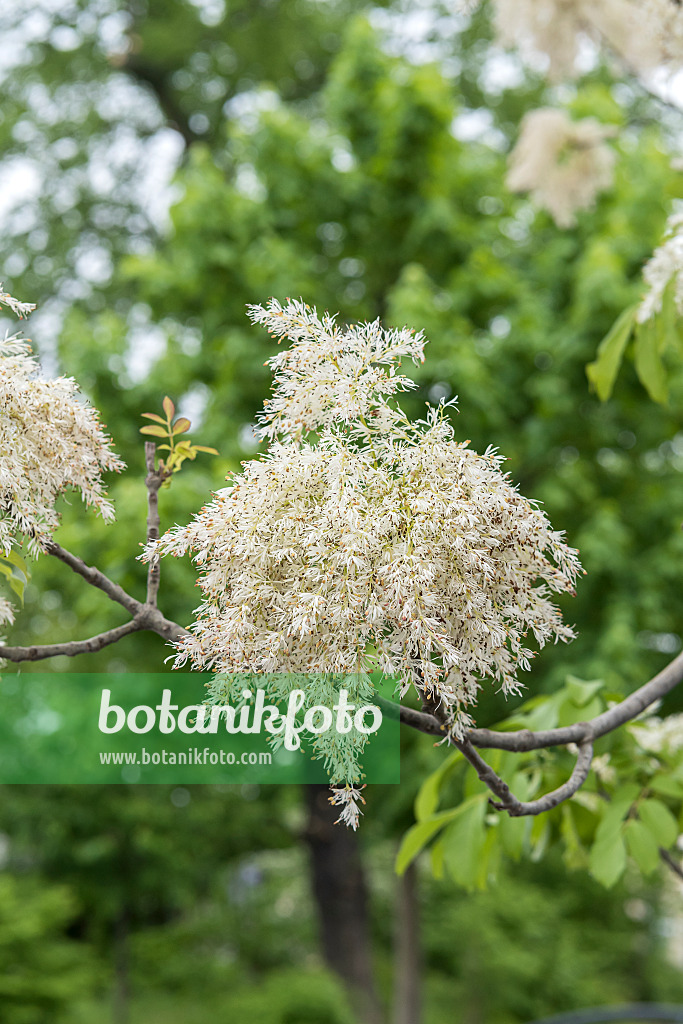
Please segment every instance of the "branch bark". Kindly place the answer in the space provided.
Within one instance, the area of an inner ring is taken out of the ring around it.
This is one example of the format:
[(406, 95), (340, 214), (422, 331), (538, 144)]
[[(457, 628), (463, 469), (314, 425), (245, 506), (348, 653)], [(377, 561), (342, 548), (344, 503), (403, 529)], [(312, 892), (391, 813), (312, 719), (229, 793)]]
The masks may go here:
[[(554, 746), (561, 746), (573, 743), (580, 745), (587, 740), (593, 740), (612, 731), (637, 717), (641, 712), (675, 688), (683, 679), (683, 651), (654, 677), (618, 704), (590, 720), (566, 727), (535, 732), (525, 729), (512, 732), (504, 732), (488, 729), (473, 729), (468, 731), (466, 738), (474, 747), (523, 752)], [(400, 706), (398, 713), (402, 723), (427, 734), (445, 738), (445, 727), (432, 705), (423, 705), (422, 711)], [(389, 702), (381, 701), (384, 708)]]
[(45, 551), (63, 562), (90, 584), (101, 590), (112, 600), (120, 604), (134, 616), (144, 605), (127, 593), (124, 589), (104, 575), (99, 569), (87, 565), (83, 560), (69, 552), (52, 539), (45, 544)]
[[(158, 491), (169, 474), (156, 468), (156, 446), (154, 442), (145, 442), (145, 458), (147, 473), (145, 480), (148, 501), (147, 530), (146, 538), (148, 543), (158, 539), (160, 532), (160, 519), (158, 505)], [(149, 562), (146, 600), (147, 604), (156, 607), (160, 580), (160, 560), (158, 556)]]
[(4, 659), (12, 662), (37, 661), (61, 655), (74, 656), (84, 653), (91, 653), (96, 652), (132, 633), (139, 631), (141, 627), (132, 620), (125, 624), (107, 631), (85, 640), (43, 645), (35, 645), (27, 647), (0, 647), (0, 659)]

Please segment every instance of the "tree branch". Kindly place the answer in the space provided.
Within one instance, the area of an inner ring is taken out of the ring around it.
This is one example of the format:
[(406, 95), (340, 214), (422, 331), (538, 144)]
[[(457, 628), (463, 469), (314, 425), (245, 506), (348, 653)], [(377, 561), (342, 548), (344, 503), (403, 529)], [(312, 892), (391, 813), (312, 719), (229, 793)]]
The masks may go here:
[(104, 575), (98, 568), (88, 566), (85, 562), (62, 547), (52, 539), (46, 543), (44, 550), (63, 562), (92, 585), (100, 589), (111, 599), (120, 604), (134, 616), (143, 609), (144, 605), (127, 593), (124, 589)]
[[(148, 499), (147, 530), (146, 538), (148, 543), (158, 539), (160, 531), (160, 519), (158, 507), (158, 492), (164, 481), (170, 474), (156, 468), (156, 446), (154, 442), (145, 442), (145, 458), (147, 473), (145, 480)], [(158, 555), (156, 558), (150, 560), (148, 570), (146, 604), (156, 607), (160, 580), (160, 559)]]
[(659, 851), (660, 859), (671, 869), (673, 873), (677, 875), (679, 879), (683, 880), (683, 868), (667, 850), (661, 847), (660, 846)]
[[(473, 729), (468, 731), (466, 738), (474, 747), (499, 749), (521, 752), (573, 743), (580, 745), (583, 741), (599, 738), (638, 716), (642, 711), (676, 687), (683, 679), (683, 651), (659, 673), (615, 706), (588, 721), (565, 727), (534, 732), (526, 729), (509, 732), (504, 732), (488, 729)], [(439, 720), (433, 705), (424, 705), (421, 712), (400, 705), (399, 716), (402, 723), (427, 734), (444, 737), (445, 733), (443, 722)]]
[(132, 620), (123, 625), (109, 630), (88, 639), (48, 645), (35, 645), (27, 647), (0, 647), (0, 658), (13, 662), (33, 662), (61, 655), (72, 657), (84, 653), (96, 652), (130, 634), (139, 631), (142, 627)]
[(165, 70), (134, 53), (128, 53), (121, 65), (122, 69), (132, 77), (152, 90), (171, 127), (178, 131), (182, 137), (187, 148), (200, 137), (191, 129), (188, 117), (177, 100), (170, 82), (171, 72)]

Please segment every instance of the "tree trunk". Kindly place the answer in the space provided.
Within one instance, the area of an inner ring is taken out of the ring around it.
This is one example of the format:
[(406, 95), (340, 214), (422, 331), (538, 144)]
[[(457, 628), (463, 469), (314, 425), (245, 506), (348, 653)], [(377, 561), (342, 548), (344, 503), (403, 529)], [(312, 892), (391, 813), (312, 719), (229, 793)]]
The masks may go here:
[(113, 1024), (128, 1024), (129, 1018), (130, 991), (129, 982), (129, 938), (128, 915), (124, 906), (114, 924), (114, 941), (113, 945), (114, 965), (113, 1016)]
[(344, 825), (335, 825), (336, 813), (328, 799), (330, 792), (326, 785), (311, 785), (303, 788), (309, 816), (304, 838), (309, 846), (313, 895), (317, 906), (323, 955), (328, 966), (341, 977), (348, 989), (361, 1024), (381, 1024), (383, 1017), (373, 982), (371, 942), (369, 931), (367, 891), (357, 835)]
[(396, 895), (395, 968), (393, 1024), (419, 1024), (421, 1012), (420, 997), (420, 974), (421, 970), (420, 953), (418, 884), (416, 862), (412, 861), (403, 875), (398, 878)]

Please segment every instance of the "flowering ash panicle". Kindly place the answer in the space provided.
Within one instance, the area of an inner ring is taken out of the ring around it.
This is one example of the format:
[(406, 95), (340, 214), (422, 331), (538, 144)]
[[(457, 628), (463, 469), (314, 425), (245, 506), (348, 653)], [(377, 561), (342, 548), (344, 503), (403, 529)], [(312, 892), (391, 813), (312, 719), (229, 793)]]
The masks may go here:
[(643, 278), (648, 286), (648, 290), (637, 312), (637, 320), (642, 323), (661, 311), (664, 293), (669, 283), (673, 281), (673, 297), (678, 313), (683, 316), (683, 212), (675, 212), (667, 221), (663, 242), (655, 251), (643, 269)]
[(223, 672), (365, 673), (378, 668), (400, 680), (402, 694), (412, 685), (442, 702), (453, 734), (460, 735), (472, 722), (466, 709), (475, 702), (482, 679), (493, 678), (506, 693), (518, 690), (517, 671), (528, 668), (532, 653), (526, 642), (531, 634), (539, 645), (574, 637), (550, 598), (553, 592), (571, 592), (580, 567), (577, 556), (534, 503), (522, 497), (501, 471), (502, 460), (492, 448), (480, 456), (455, 438), (444, 407), (430, 408), (426, 420), (410, 423), (392, 396), (415, 385), (397, 372), (401, 355), (421, 361), (425, 340), (409, 331), (383, 331), (377, 322), (344, 328), (300, 302), (271, 302), (250, 308), (250, 319), (291, 340), (291, 348), (269, 360), (275, 371), (274, 393), (261, 418), (263, 434), (273, 440), (268, 452), (244, 464), (188, 526), (174, 528), (146, 549), (142, 559), (193, 552), (203, 596), (190, 635), (178, 642), (176, 664)]
[(640, 747), (649, 752), (657, 754), (672, 754), (683, 750), (683, 714), (675, 714), (662, 719), (656, 716), (647, 717), (631, 725), (629, 730), (634, 736)]
[[(647, 74), (664, 66), (675, 72), (683, 65), (683, 10), (677, 0), (494, 0), (494, 25), (499, 43), (506, 47), (518, 47), (523, 56), (545, 55), (548, 62), (548, 76), (555, 81), (580, 74), (578, 58), (584, 40), (608, 47), (634, 73)], [(477, 5), (468, 0), (459, 0), (457, 5), (460, 10), (470, 10)]]
[(74, 380), (63, 377), (48, 379), (41, 376), (38, 364), (31, 356), (28, 342), (17, 335), (0, 341), (0, 547), (8, 554), (16, 533), (29, 537), (29, 546), (34, 550), (41, 549), (58, 524), (58, 516), (54, 506), (58, 495), (69, 489), (78, 490), (87, 504), (95, 507), (105, 520), (113, 519), (113, 509), (106, 497), (101, 476), (103, 470), (121, 470), (125, 464), (111, 451), (111, 441), (101, 428), (97, 412), (82, 399)]
[(336, 823), (342, 822), (355, 831), (358, 826), (360, 817), (363, 813), (360, 808), (360, 804), (366, 804), (361, 792), (364, 787), (345, 786), (345, 787), (332, 787), (332, 794), (328, 799), (331, 804), (342, 808)]
[(592, 207), (599, 192), (612, 184), (614, 152), (604, 144), (604, 139), (615, 133), (613, 127), (601, 125), (593, 117), (574, 122), (562, 111), (550, 108), (540, 108), (527, 114), (522, 121), (521, 135), (509, 158), (509, 169), (506, 181), (509, 189), (515, 192), (529, 191), (536, 206), (548, 211), (559, 227), (572, 227), (576, 222), (575, 211)]
[(21, 302), (9, 294), (4, 292), (2, 283), (0, 283), (0, 305), (4, 305), (11, 309), (20, 319), (26, 317), (36, 308), (35, 304)]

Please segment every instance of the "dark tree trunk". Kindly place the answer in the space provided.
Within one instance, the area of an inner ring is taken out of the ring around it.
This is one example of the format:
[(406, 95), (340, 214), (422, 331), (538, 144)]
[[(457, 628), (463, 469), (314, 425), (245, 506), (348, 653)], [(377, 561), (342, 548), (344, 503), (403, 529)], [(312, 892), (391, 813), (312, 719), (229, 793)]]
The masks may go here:
[(397, 880), (395, 927), (395, 974), (393, 1024), (419, 1024), (421, 1015), (420, 994), (420, 975), (421, 971), (420, 952), (418, 881), (415, 860)]
[(113, 1016), (113, 1024), (128, 1024), (129, 1018), (130, 990), (129, 965), (129, 928), (127, 909), (123, 907), (114, 925), (114, 941), (113, 945), (114, 963)]
[(305, 801), (308, 809), (308, 821), (305, 836), (310, 852), (312, 888), (318, 914), (323, 955), (328, 966), (339, 975), (346, 985), (362, 1024), (381, 1024), (383, 1018), (373, 981), (371, 944), (369, 930), (367, 891), (357, 835), (345, 826), (333, 824), (338, 814), (329, 802), (329, 788), (324, 785), (304, 786)]

